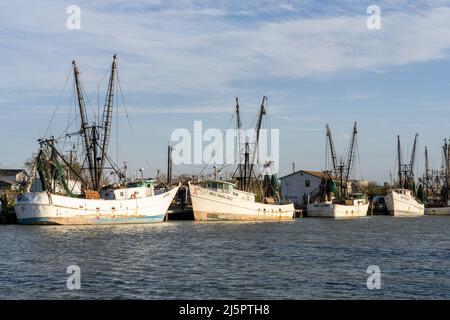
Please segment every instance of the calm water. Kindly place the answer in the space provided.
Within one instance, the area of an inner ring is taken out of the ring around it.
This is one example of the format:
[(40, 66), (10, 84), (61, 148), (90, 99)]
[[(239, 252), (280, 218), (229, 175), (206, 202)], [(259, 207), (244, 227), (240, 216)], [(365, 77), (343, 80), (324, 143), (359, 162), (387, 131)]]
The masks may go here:
[[(202, 223), (189, 221), (171, 222), (149, 225), (67, 227), (55, 226), (0, 226), (0, 298), (25, 299), (83, 298), (88, 299), (201, 299), (205, 298), (244, 299), (397, 298), (450, 298), (450, 217), (397, 218), (387, 217), (371, 217), (356, 220), (298, 219), (292, 222), (262, 223)], [(81, 290), (69, 291), (66, 286), (67, 275), (66, 270), (69, 265), (78, 265), (81, 269)], [(378, 265), (381, 269), (381, 290), (368, 290), (366, 286), (367, 275), (366, 270), (369, 265)]]

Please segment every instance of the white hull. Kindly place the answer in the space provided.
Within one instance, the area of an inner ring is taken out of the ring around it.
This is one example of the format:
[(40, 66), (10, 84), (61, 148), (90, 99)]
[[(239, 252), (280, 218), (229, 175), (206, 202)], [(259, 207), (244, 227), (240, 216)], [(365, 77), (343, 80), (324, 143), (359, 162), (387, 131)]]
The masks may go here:
[(293, 203), (282, 205), (265, 204), (247, 200), (233, 196), (233, 193), (227, 194), (211, 190), (195, 185), (189, 185), (193, 208), (195, 220), (204, 221), (216, 221), (220, 220), (227, 221), (256, 221), (279, 220), (290, 220), (294, 219), (295, 211)]
[(369, 205), (368, 203), (355, 204), (353, 205), (335, 204), (330, 202), (321, 202), (317, 203), (307, 204), (307, 216), (310, 217), (340, 218), (350, 218), (363, 217), (367, 216), (367, 213)]
[(430, 208), (425, 208), (425, 215), (450, 215), (450, 207), (428, 207)]
[(386, 205), (390, 215), (397, 216), (423, 216), (425, 211), (424, 205), (418, 202), (410, 193), (404, 194), (392, 190), (388, 192), (386, 198), (385, 196)]
[(167, 210), (179, 187), (175, 187), (169, 191), (164, 193), (152, 196), (134, 199), (112, 200), (77, 198), (53, 194), (45, 192), (26, 193), (16, 199), (15, 210), (18, 223), (23, 224), (51, 224), (74, 225), (105, 224), (119, 224), (160, 222), (164, 220)]

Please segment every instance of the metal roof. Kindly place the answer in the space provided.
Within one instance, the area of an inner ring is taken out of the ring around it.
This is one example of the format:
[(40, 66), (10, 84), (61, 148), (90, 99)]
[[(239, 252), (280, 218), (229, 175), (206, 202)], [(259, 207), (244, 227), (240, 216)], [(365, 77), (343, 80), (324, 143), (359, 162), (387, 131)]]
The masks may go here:
[(304, 170), (301, 170), (297, 171), (282, 177), (279, 179), (283, 179), (293, 175), (295, 175), (303, 172), (304, 173), (314, 176), (318, 178), (322, 178), (326, 176), (325, 175), (322, 171)]

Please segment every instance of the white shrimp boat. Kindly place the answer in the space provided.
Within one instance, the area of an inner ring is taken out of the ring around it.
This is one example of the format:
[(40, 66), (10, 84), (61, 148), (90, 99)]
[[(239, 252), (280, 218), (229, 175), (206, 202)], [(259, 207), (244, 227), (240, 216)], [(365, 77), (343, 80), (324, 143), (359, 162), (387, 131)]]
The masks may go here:
[(414, 167), (416, 152), (417, 139), (418, 135), (416, 133), (411, 153), (410, 162), (406, 164), (402, 163), (400, 137), (398, 134), (397, 139), (397, 150), (398, 172), (398, 180), (396, 184), (397, 187), (389, 190), (385, 198), (386, 205), (389, 215), (401, 217), (408, 217), (423, 216), (425, 211), (425, 207), (414, 194), (412, 190), (415, 190), (414, 175)]
[[(238, 138), (238, 142), (237, 155), (240, 156), (242, 151), (243, 155), (235, 173), (239, 173), (235, 177), (238, 184), (236, 185), (230, 182), (219, 180), (206, 180), (194, 185), (189, 182), (189, 187), (195, 220), (202, 221), (258, 221), (281, 220), (291, 220), (295, 218), (295, 209), (293, 203), (277, 201), (278, 197), (274, 181), (277, 181), (275, 174), (270, 175), (265, 172), (264, 178), (268, 178), (272, 182), (265, 184), (263, 180), (259, 185), (259, 177), (255, 173), (255, 162), (250, 161), (251, 151), (247, 141), (244, 150), (241, 150), (241, 140), (239, 134), (241, 127), (239, 103), (236, 97), (236, 114)], [(256, 139), (254, 145), (253, 155), (257, 154), (258, 146), (258, 139), (263, 117), (266, 113), (265, 103), (268, 99), (264, 95), (257, 120), (256, 131)], [(253, 192), (255, 184), (258, 184), (263, 199), (260, 203)], [(265, 167), (267, 171), (270, 167), (270, 163), (266, 163)]]
[(307, 216), (310, 217), (342, 218), (350, 218), (363, 217), (367, 216), (369, 204), (367, 199), (363, 198), (362, 199), (346, 200), (345, 203), (337, 203), (330, 201), (312, 203), (307, 205)]
[[(355, 121), (352, 133), (352, 139), (350, 143), (349, 152), (347, 156), (347, 162), (344, 167), (343, 161), (339, 167), (337, 164), (337, 160), (331, 129), (327, 124), (326, 129), (327, 142), (330, 148), (330, 154), (333, 166), (333, 171), (324, 171), (322, 175), (322, 182), (317, 193), (314, 197), (315, 201), (307, 204), (307, 217), (338, 218), (349, 218), (366, 217), (369, 206), (369, 202), (363, 193), (352, 192), (352, 186), (349, 180), (355, 153), (354, 150), (357, 145), (356, 141), (357, 137), (357, 124)], [(339, 181), (339, 188), (337, 188), (336, 181)]]
[[(112, 113), (116, 83), (116, 57), (114, 54), (106, 99), (103, 111), (102, 122), (91, 125), (88, 119), (84, 102), (83, 91), (75, 61), (72, 62), (75, 86), (78, 103), (81, 128), (77, 128), (76, 133), (66, 133), (66, 137), (80, 134), (83, 148), (82, 159), (74, 162), (80, 166), (75, 166), (71, 155), (70, 160), (65, 157), (58, 147), (58, 141), (53, 138), (39, 140), (40, 148), (34, 167), (34, 184), (40, 185), (39, 190), (30, 190), (34, 186), (30, 181), (27, 192), (16, 196), (15, 211), (18, 223), (23, 224), (54, 224), (69, 225), (92, 224), (146, 223), (163, 221), (169, 206), (178, 190), (179, 186), (160, 192), (154, 188), (155, 181), (142, 179), (132, 182), (128, 182), (125, 173), (112, 161), (107, 152), (111, 130)], [(107, 182), (104, 171), (107, 167), (115, 175), (119, 181), (111, 185)]]
[(202, 221), (257, 221), (280, 220), (291, 220), (295, 218), (295, 210), (293, 203), (285, 204), (272, 204), (260, 203), (255, 201), (255, 194), (248, 192), (241, 191), (236, 189), (234, 184), (223, 181), (205, 181), (197, 185), (189, 183), (189, 187), (193, 208), (195, 220)]
[(88, 199), (80, 197), (72, 197), (46, 192), (32, 192), (19, 195), (16, 200), (15, 209), (18, 224), (45, 224), (68, 225), (107, 224), (122, 224), (143, 223), (162, 222), (166, 215), (167, 210), (178, 190), (178, 186), (166, 192), (156, 194), (153, 185), (153, 181), (142, 181), (142, 186), (134, 187), (111, 189), (105, 189), (100, 192), (101, 199)]
[(423, 216), (425, 212), (424, 205), (418, 201), (416, 199), (413, 195), (411, 190), (405, 189), (393, 189), (388, 192), (385, 198), (387, 209), (390, 215), (395, 216)]

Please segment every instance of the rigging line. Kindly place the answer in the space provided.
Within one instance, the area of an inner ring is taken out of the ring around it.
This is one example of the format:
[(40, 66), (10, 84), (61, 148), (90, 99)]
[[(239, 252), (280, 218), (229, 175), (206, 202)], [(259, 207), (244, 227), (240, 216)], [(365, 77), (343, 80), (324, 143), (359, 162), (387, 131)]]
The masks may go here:
[[(72, 97), (70, 104), (67, 120), (67, 124), (71, 123), (72, 110), (75, 104), (75, 98), (73, 94)], [(64, 149), (68, 138), (68, 137), (69, 136), (65, 135), (64, 144), (63, 143), (63, 147)]]
[(157, 168), (154, 168), (151, 164), (147, 159), (147, 158), (144, 157), (144, 160), (148, 166), (150, 170), (155, 170), (156, 172)]
[[(56, 143), (55, 148), (56, 150), (62, 160), (67, 164), (67, 161), (66, 161), (64, 156), (61, 150), (57, 144)], [(79, 182), (80, 180), (80, 178), (85, 178), (80, 175), (82, 174), (78, 172), (74, 172), (76, 171), (72, 169), (74, 168), (69, 168), (69, 170), (71, 170), (77, 177)], [(82, 179), (81, 182), (84, 182)], [(84, 166), (84, 161), (83, 164)]]
[[(128, 124), (135, 144), (137, 145), (137, 137), (133, 125), (132, 127), (131, 119), (130, 119), (127, 106), (126, 106), (120, 81), (119, 74), (118, 70), (116, 70), (117, 85), (120, 96), (125, 113), (127, 121)], [(149, 166), (151, 168), (155, 169), (150, 164), (147, 158), (144, 155), (144, 160)]]
[(80, 80), (81, 91), (82, 89), (83, 95), (86, 99), (87, 104), (86, 104), (90, 109), (94, 116), (94, 123), (97, 123), (99, 118), (95, 111), (87, 93), (82, 82)]
[(61, 139), (64, 135), (67, 139), (67, 133), (69, 130), (69, 129), (74, 122), (77, 121), (77, 116), (75, 111), (75, 116), (70, 120), (72, 113), (72, 109), (76, 108), (75, 107), (75, 96), (73, 96), (70, 109), (68, 118), (67, 123), (66, 129), (62, 131), (62, 133), (58, 136), (57, 140)]
[(63, 89), (60, 94), (57, 104), (55, 108), (52, 116), (48, 126), (44, 134), (44, 137), (46, 137), (49, 131), (54, 120), (56, 114), (60, 106), (61, 100), (64, 92), (65, 92), (67, 85), (69, 79), (72, 72), (71, 71), (71, 66), (67, 75), (67, 76)]
[[(230, 165), (231, 164), (225, 164), (221, 166), (222, 167), (217, 168), (218, 172), (222, 171), (224, 169)], [(215, 174), (215, 172), (211, 171), (211, 172), (204, 174), (207, 176), (211, 176)]]
[(137, 140), (135, 132), (130, 120), (129, 113), (128, 115), (128, 110), (126, 106), (122, 90), (120, 82), (119, 75), (118, 71), (116, 71), (117, 82), (120, 95), (127, 120), (129, 126), (132, 133), (133, 137), (136, 143)]
[[(436, 160), (437, 160), (436, 158), (441, 155), (442, 149), (443, 148), (439, 148), (435, 153), (431, 160), (431, 166), (433, 169), (436, 165)], [(442, 159), (439, 160), (442, 161)]]
[(72, 114), (72, 109), (75, 105), (75, 100), (76, 98), (74, 94), (73, 97), (72, 104), (71, 106), (68, 119), (66, 129), (61, 132), (57, 139), (59, 140), (60, 139), (64, 136), (68, 137), (67, 136), (67, 133), (74, 122), (77, 122), (78, 124), (78, 118), (76, 114), (75, 115), (72, 119), (73, 120), (70, 120), (71, 112)]
[(358, 140), (357, 138), (355, 142), (357, 153), (358, 162), (358, 166), (360, 170), (361, 181), (362, 180), (364, 180), (363, 176), (363, 172), (361, 164), (360, 153), (358, 141)]
[[(209, 159), (208, 163), (206, 163), (200, 173), (200, 175), (202, 175), (204, 171), (210, 164), (210, 161), (213, 159)], [(234, 118), (235, 114), (233, 113), (226, 127), (227, 130), (230, 126), (230, 125)], [(221, 146), (223, 149), (223, 141), (225, 140), (226, 134), (226, 129), (222, 136)]]
[[(96, 93), (97, 93), (97, 107), (98, 121), (100, 121), (100, 89), (101, 85), (105, 80), (105, 79), (109, 74), (110, 70), (106, 68), (103, 77), (97, 82), (97, 86), (96, 90), (91, 93), (91, 97), (92, 96)], [(101, 126), (102, 124), (100, 123), (97, 125)]]
[[(199, 176), (200, 175), (202, 175), (207, 167), (208, 166), (210, 165), (210, 162), (209, 162), (205, 164), (200, 172)], [(233, 113), (226, 127), (228, 129), (230, 127), (230, 123), (233, 121), (234, 117), (234, 113)], [(225, 134), (223, 134), (221, 147), (223, 147), (223, 143)], [(211, 160), (212, 159), (208, 160), (211, 161)]]
[(67, 133), (74, 122), (76, 122), (76, 117), (71, 120), (71, 121), (67, 126), (65, 130), (61, 133), (62, 134), (58, 136), (56, 140), (60, 140), (61, 139), (65, 136), (67, 136)]
[(149, 167), (151, 169), (155, 169), (145, 157), (144, 160)]

